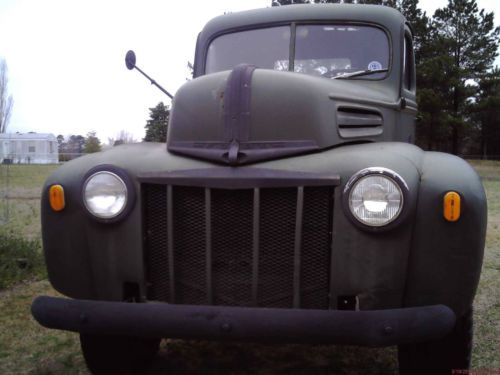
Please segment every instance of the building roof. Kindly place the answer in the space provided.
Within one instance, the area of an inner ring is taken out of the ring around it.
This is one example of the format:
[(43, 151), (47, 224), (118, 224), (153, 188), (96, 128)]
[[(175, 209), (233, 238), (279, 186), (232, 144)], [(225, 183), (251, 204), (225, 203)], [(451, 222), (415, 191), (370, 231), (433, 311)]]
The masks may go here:
[(55, 141), (57, 140), (55, 136), (53, 134), (49, 133), (40, 133), (31, 132), (27, 133), (4, 133), (0, 134), (0, 139), (5, 140), (40, 140)]

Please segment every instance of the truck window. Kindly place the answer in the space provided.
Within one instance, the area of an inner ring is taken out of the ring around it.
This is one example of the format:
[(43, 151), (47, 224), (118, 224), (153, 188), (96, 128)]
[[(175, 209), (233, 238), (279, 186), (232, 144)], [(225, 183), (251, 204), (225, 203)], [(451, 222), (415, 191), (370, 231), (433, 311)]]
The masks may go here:
[[(331, 78), (341, 74), (364, 70), (370, 70), (387, 69), (389, 62), (389, 45), (388, 40), (384, 32), (377, 28), (367, 26), (347, 25), (306, 25), (297, 27), (296, 32), (294, 72), (303, 73)], [(369, 79), (379, 79), (387, 73), (376, 73), (362, 78)]]
[[(222, 35), (214, 40), (208, 48), (205, 71), (207, 74), (230, 69), (239, 64), (244, 63), (252, 64), (262, 68), (286, 71), (291, 70), (301, 73), (331, 78), (346, 73), (366, 70), (389, 69), (389, 41), (384, 31), (375, 27), (355, 25), (297, 25), (295, 30), (294, 51), (290, 53), (290, 39), (292, 34), (289, 26), (249, 30)], [(361, 77), (359, 79), (379, 79), (384, 77), (386, 73), (378, 73)]]
[[(223, 35), (215, 39), (210, 45), (208, 49), (206, 64), (206, 74), (220, 71), (229, 70), (238, 65), (243, 63), (252, 64), (261, 68), (281, 70), (288, 70), (288, 62), (290, 39), (290, 30), (289, 26), (257, 29)], [(276, 63), (283, 62), (282, 65)]]

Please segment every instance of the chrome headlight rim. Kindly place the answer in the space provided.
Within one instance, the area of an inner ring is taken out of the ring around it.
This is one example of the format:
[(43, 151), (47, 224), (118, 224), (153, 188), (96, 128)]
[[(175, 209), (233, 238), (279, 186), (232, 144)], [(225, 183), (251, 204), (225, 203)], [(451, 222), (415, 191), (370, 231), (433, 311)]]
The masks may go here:
[[(136, 194), (135, 193), (135, 189), (131, 179), (128, 174), (124, 170), (113, 165), (103, 164), (92, 168), (83, 176), (81, 187), (80, 197), (84, 210), (89, 217), (96, 221), (104, 223), (113, 223), (118, 222), (125, 218), (131, 211), (135, 203)], [(115, 216), (109, 217), (103, 217), (95, 215), (89, 208), (85, 198), (85, 190), (90, 179), (97, 175), (103, 173), (107, 173), (113, 175), (123, 182), (126, 189), (126, 201), (124, 206)]]
[[(390, 230), (398, 226), (405, 221), (408, 215), (409, 207), (409, 188), (406, 182), (399, 174), (392, 170), (384, 167), (368, 167), (357, 172), (349, 179), (344, 188), (342, 201), (344, 213), (354, 225), (363, 230), (374, 232), (382, 232)], [(383, 176), (389, 179), (397, 185), (401, 194), (401, 208), (398, 214), (392, 219), (386, 223), (381, 225), (373, 225), (367, 224), (359, 220), (352, 212), (350, 208), (350, 199), (352, 191), (357, 182), (368, 176)]]

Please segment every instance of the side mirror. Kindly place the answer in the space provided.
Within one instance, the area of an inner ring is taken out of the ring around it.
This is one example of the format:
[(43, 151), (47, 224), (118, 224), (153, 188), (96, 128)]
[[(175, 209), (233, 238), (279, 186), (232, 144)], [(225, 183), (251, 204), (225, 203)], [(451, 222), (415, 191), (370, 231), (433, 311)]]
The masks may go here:
[(136, 64), (136, 56), (134, 52), (135, 51), (129, 50), (126, 54), (125, 61), (127, 69), (131, 70), (135, 68)]
[(135, 51), (129, 50), (126, 54), (125, 61), (127, 69), (131, 70), (136, 69), (145, 77), (149, 80), (152, 85), (154, 85), (164, 93), (171, 99), (173, 99), (173, 97), (171, 94), (158, 84), (157, 84), (155, 80), (150, 77), (145, 73), (138, 67), (136, 65), (136, 56), (134, 52)]

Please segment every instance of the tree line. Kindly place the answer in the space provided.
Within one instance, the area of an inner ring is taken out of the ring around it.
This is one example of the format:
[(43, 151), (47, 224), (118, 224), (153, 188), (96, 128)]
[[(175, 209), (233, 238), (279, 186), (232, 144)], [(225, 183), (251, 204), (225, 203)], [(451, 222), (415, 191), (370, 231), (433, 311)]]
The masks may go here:
[(486, 158), (500, 159), (500, 69), (493, 65), (498, 53), (498, 47), (500, 39), (500, 27), (494, 27), (494, 13), (479, 9), (475, 0), (448, 0), (447, 6), (436, 10), (433, 16), (428, 16), (418, 5), (418, 0), (273, 0), (271, 6), (279, 6), (295, 4), (333, 3), (371, 4), (388, 6), (398, 9), (411, 24), (414, 32), (414, 41), (417, 78), (417, 100), (419, 107), (417, 118), (416, 143), (425, 150), (433, 150), (465, 155), (476, 155)]
[(101, 151), (102, 146), (100, 139), (96, 135), (96, 131), (90, 131), (85, 137), (81, 135), (70, 135), (65, 138), (64, 136), (60, 134), (56, 137), (58, 144), (59, 161), (68, 161), (88, 153), (93, 153)]
[[(417, 116), (416, 144), (426, 150), (442, 151), (469, 156), (474, 155), (492, 159), (500, 159), (500, 68), (494, 65), (500, 39), (500, 27), (494, 27), (494, 13), (479, 9), (475, 0), (448, 0), (447, 6), (436, 10), (432, 16), (427, 15), (419, 6), (418, 0), (272, 0), (272, 6), (280, 6), (304, 3), (338, 3), (371, 4), (389, 6), (397, 9), (405, 16), (412, 26), (414, 33), (415, 58), (417, 74), (417, 100), (419, 108)], [(150, 117), (145, 125), (146, 134), (143, 141), (166, 141), (167, 128), (170, 111), (169, 106), (161, 102), (150, 110)], [(101, 146), (100, 140), (91, 132), (87, 136), (73, 135), (66, 139), (61, 135), (60, 154), (78, 154), (100, 150)], [(0, 80), (0, 117), (0, 131), (5, 130), (12, 107), (12, 97), (7, 95), (5, 73)], [(112, 144), (126, 143), (130, 140), (117, 138)], [(6, 73), (6, 63), (2, 62), (0, 71)]]
[[(56, 137), (58, 143), (59, 161), (68, 161), (85, 154), (93, 153), (101, 151), (103, 147), (103, 144), (97, 136), (95, 131), (90, 131), (86, 136), (78, 135), (69, 135), (65, 137), (61, 134)], [(112, 146), (112, 147), (128, 143), (133, 143), (137, 142), (133, 135), (125, 130), (122, 130), (117, 133), (115, 137), (108, 138), (108, 146)]]

